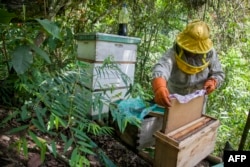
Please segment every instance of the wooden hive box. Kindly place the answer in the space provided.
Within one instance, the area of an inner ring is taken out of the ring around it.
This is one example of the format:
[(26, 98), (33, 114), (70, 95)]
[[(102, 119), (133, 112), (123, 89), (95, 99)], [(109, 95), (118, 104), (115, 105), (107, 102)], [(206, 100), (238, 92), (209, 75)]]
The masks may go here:
[[(134, 125), (128, 124), (126, 127), (124, 132), (122, 133), (119, 129), (116, 121), (113, 121), (111, 115), (109, 115), (109, 122), (112, 127), (114, 127), (116, 133), (119, 138), (128, 146), (133, 149), (138, 151), (144, 148), (149, 147), (154, 145), (155, 143), (154, 133), (162, 128), (163, 118), (163, 114), (162, 110), (164, 110), (163, 108), (159, 107), (156, 108), (156, 109), (144, 117), (144, 118), (141, 122), (140, 128)], [(109, 104), (115, 106), (118, 104), (114, 103)]]
[[(136, 61), (137, 51), (137, 46), (141, 41), (139, 38), (123, 36), (116, 35), (112, 34), (100, 33), (81, 33), (74, 35), (77, 43), (77, 56), (79, 65), (84, 68), (88, 77), (84, 83), (84, 86), (89, 89), (92, 93), (90, 94), (88, 99), (93, 99), (96, 94), (106, 93), (103, 99), (105, 98), (110, 99), (106, 101), (101, 112), (101, 115), (108, 115), (109, 108), (109, 100), (113, 101), (124, 97), (125, 93), (126, 94), (130, 84), (133, 84), (134, 80), (135, 65)], [(89, 106), (89, 114), (94, 120), (100, 115), (99, 110), (93, 109), (93, 106)], [(115, 64), (119, 69), (117, 70), (111, 66), (103, 67), (104, 61), (110, 58), (110, 62)], [(121, 93), (118, 98), (117, 93)]]
[(157, 131), (154, 136), (155, 136), (156, 140), (155, 150), (154, 167), (193, 167), (198, 163), (205, 158), (213, 151), (216, 139), (217, 129), (219, 125), (219, 121), (211, 117), (202, 114), (203, 107), (205, 96), (199, 96), (194, 98), (186, 103), (181, 103), (176, 99), (172, 99), (171, 102), (172, 106), (166, 110), (164, 114), (163, 125), (161, 131)]
[(214, 149), (216, 138), (217, 133), (217, 129), (219, 125), (219, 121), (209, 116), (203, 115), (202, 117), (190, 123), (171, 132), (166, 134), (159, 131), (155, 132), (156, 143), (155, 152), (154, 167), (193, 167), (208, 156)]
[(123, 142), (124, 142), (130, 147), (137, 150), (140, 150), (147, 147), (153, 146), (155, 143), (155, 138), (153, 137), (154, 133), (162, 127), (162, 121), (163, 117), (158, 117), (148, 116), (142, 121), (141, 126), (140, 128), (134, 125), (128, 124), (124, 132), (122, 134), (117, 127), (117, 124), (113, 125), (117, 128), (115, 128), (116, 133)]

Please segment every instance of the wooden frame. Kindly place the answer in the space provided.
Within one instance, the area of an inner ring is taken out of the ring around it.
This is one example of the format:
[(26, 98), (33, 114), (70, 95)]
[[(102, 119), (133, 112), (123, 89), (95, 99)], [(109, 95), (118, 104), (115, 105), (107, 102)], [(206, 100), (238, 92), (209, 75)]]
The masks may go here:
[(219, 126), (219, 121), (211, 117), (203, 115), (202, 117), (190, 123), (167, 134), (165, 134), (159, 131), (155, 132), (156, 144), (154, 164), (154, 167), (193, 167), (208, 156), (214, 149), (217, 133), (217, 129)]
[(181, 103), (176, 99), (172, 99), (171, 101), (172, 105), (170, 108), (166, 109), (166, 113), (165, 111), (164, 116), (162, 131), (161, 132), (165, 134), (166, 134), (189, 123), (195, 120), (196, 120), (202, 116), (202, 111), (205, 97), (204, 96), (200, 96), (198, 97), (193, 99), (187, 103)]

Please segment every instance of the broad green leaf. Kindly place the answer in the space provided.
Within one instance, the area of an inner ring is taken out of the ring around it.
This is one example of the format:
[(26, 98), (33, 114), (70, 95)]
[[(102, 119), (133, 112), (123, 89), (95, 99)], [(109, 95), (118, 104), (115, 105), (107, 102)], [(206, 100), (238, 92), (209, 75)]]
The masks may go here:
[(31, 47), (36, 53), (37, 54), (43, 58), (46, 62), (50, 64), (51, 62), (48, 54), (43, 50), (35, 45), (32, 44)]
[(22, 126), (19, 127), (15, 128), (14, 128), (9, 131), (8, 130), (8, 134), (13, 134), (24, 130), (28, 128), (29, 126), (30, 125), (26, 125)]
[(47, 19), (42, 19), (44, 20), (38, 19), (36, 19), (43, 27), (46, 31), (54, 37), (60, 40), (62, 40), (62, 35), (61, 35), (59, 27), (54, 23)]
[(0, 10), (0, 24), (3, 23), (1, 24), (6, 24), (10, 23), (11, 19), (12, 19), (17, 16), (13, 13), (9, 13), (8, 11), (1, 9)]
[(19, 74), (23, 74), (26, 70), (27, 72), (27, 70), (33, 62), (33, 58), (31, 50), (29, 46), (25, 45), (24, 46), (20, 46), (15, 49), (12, 55), (12, 63), (14, 68), (18, 75)]

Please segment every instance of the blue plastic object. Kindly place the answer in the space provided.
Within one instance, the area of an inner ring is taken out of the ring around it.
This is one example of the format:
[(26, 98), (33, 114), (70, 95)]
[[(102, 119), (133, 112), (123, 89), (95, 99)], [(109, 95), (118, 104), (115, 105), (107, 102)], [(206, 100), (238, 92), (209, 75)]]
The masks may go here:
[(164, 113), (165, 109), (157, 105), (157, 104), (146, 102), (140, 98), (131, 98), (129, 99), (117, 101), (118, 105), (118, 109), (119, 111), (124, 113), (128, 116), (135, 116), (139, 119), (141, 120), (152, 111), (155, 112), (157, 112)]

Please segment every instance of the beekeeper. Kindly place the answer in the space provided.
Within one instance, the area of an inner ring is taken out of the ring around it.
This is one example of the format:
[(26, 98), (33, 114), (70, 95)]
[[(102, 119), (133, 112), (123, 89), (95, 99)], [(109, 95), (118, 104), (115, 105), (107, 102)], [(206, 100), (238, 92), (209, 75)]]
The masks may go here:
[(171, 101), (169, 95), (174, 93), (178, 94), (183, 95), (191, 94), (197, 90), (205, 89), (207, 95), (212, 92), (221, 85), (225, 77), (224, 73), (221, 66), (217, 53), (213, 47), (213, 43), (209, 37), (210, 33), (210, 30), (208, 26), (205, 22), (199, 20), (195, 20), (187, 25), (185, 29), (177, 35), (176, 40), (172, 48), (169, 49), (158, 62), (154, 65), (153, 70), (152, 77), (153, 75), (152, 85), (154, 93), (154, 101), (159, 105), (167, 107), (171, 107)]

